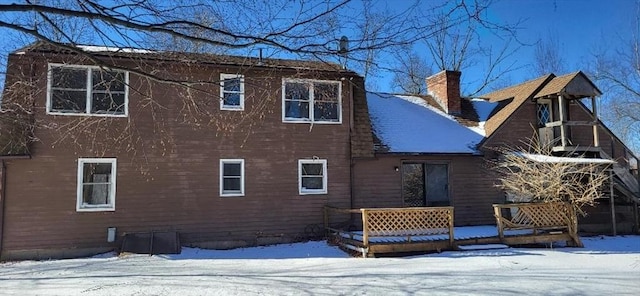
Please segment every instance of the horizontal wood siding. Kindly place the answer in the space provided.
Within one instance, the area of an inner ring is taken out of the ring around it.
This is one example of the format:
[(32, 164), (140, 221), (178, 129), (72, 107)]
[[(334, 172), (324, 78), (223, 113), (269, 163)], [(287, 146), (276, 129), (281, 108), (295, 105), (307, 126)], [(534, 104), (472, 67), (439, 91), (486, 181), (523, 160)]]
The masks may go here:
[(354, 208), (387, 207), (403, 207), (401, 171), (395, 171), (395, 167), (401, 167), (403, 162), (418, 162), (449, 163), (449, 184), (450, 196), (455, 216), (455, 224), (459, 226), (468, 225), (494, 224), (495, 220), (493, 216), (492, 204), (505, 201), (502, 193), (494, 187), (494, 179), (486, 165), (484, 158), (480, 156), (416, 156), (378, 155), (376, 159), (357, 160), (353, 168), (354, 174)]
[(488, 148), (505, 146), (513, 148), (522, 147), (526, 147), (526, 145), (534, 136), (537, 131), (536, 104), (527, 99), (501, 126), (500, 126), (484, 144), (483, 146)]
[[(319, 234), (311, 231), (322, 226), (322, 208), (326, 204), (342, 207), (350, 207), (349, 95), (348, 81), (342, 84), (342, 124), (315, 124), (283, 123), (281, 115), (281, 85), (283, 77), (309, 77), (340, 81), (341, 76), (337, 74), (255, 69), (244, 71), (246, 90), (245, 112), (220, 111), (217, 99), (199, 107), (208, 107), (215, 122), (206, 121), (204, 117), (186, 117), (189, 104), (180, 99), (184, 89), (153, 82), (132, 74), (130, 84), (142, 93), (149, 92), (154, 95), (149, 98), (130, 91), (128, 117), (102, 121), (104, 134), (96, 134), (94, 140), (82, 139), (77, 143), (70, 138), (60, 141), (62, 135), (53, 129), (37, 129), (36, 136), (40, 139), (32, 147), (32, 160), (7, 160), (5, 226), (3, 252), (43, 249), (67, 249), (117, 246), (106, 242), (107, 227), (117, 227), (119, 239), (123, 233), (174, 230), (180, 232), (182, 243), (189, 244), (204, 242), (236, 242), (236, 246), (260, 243), (262, 238), (275, 238), (283, 241), (299, 239)], [(77, 161), (79, 157), (117, 157), (116, 211), (112, 212), (76, 212)], [(298, 159), (327, 159), (328, 194), (314, 195), (298, 195)], [(224, 158), (241, 158), (245, 164), (245, 197), (219, 197), (219, 160)], [(197, 79), (218, 79), (220, 73), (235, 73), (242, 69), (205, 66), (192, 73), (189, 67), (173, 68), (174, 76), (182, 75)], [(53, 127), (74, 122), (78, 117), (45, 115), (45, 92), (39, 92), (36, 101), (37, 118)], [(43, 58), (33, 57), (35, 78), (41, 91), (46, 89), (46, 62)], [(210, 93), (202, 93), (194, 97), (196, 101), (206, 96), (217, 96), (218, 88), (213, 86)], [(117, 138), (131, 128), (133, 140)], [(148, 103), (157, 105), (152, 112)]]

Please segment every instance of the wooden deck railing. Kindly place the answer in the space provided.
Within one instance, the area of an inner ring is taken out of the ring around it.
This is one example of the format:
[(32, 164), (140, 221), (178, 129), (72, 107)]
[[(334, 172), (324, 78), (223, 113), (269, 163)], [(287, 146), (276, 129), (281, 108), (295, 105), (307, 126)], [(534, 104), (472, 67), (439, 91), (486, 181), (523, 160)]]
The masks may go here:
[[(534, 235), (538, 235), (542, 231), (561, 231), (569, 236), (574, 245), (579, 246), (583, 246), (577, 233), (577, 218), (574, 209), (570, 204), (561, 202), (555, 202), (551, 203), (530, 203), (496, 204), (493, 205), (500, 239), (504, 239), (506, 230), (532, 230)], [(505, 210), (510, 213), (509, 217), (504, 217)]]
[(325, 228), (330, 231), (343, 232), (342, 230), (332, 229), (329, 224), (329, 216), (331, 213), (354, 214), (361, 214), (362, 222), (362, 230), (363, 246), (369, 246), (371, 237), (406, 237), (410, 243), (412, 237), (420, 236), (439, 235), (448, 235), (449, 243), (452, 247), (454, 244), (454, 234), (453, 207), (423, 207), (401, 208), (375, 208), (353, 209), (340, 209), (326, 206), (325, 209)]

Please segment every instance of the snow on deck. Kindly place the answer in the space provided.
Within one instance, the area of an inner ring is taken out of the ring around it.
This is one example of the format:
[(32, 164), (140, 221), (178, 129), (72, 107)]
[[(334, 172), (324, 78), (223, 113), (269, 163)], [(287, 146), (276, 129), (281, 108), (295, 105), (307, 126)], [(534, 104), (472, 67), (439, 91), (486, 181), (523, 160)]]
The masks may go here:
[[(454, 239), (458, 240), (477, 239), (481, 238), (498, 237), (498, 231), (496, 225), (485, 225), (483, 226), (476, 226), (454, 227)], [(378, 236), (372, 235), (368, 238), (370, 243), (401, 243), (406, 242), (409, 235), (387, 236)], [(438, 234), (436, 235), (411, 235), (411, 241), (414, 242), (441, 241), (450, 239), (448, 234)], [(507, 236), (524, 235), (534, 233), (530, 230), (508, 230), (503, 233)], [(351, 232), (353, 237), (343, 233), (341, 235), (346, 238), (350, 238), (362, 241), (362, 231)]]
[(610, 159), (590, 158), (583, 158), (561, 157), (552, 156), (537, 154), (531, 154), (527, 153), (515, 152), (514, 154), (528, 159), (534, 161), (544, 163), (576, 163), (599, 164), (612, 164), (616, 162)]
[(377, 137), (389, 148), (389, 152), (404, 153), (477, 153), (475, 147), (484, 137), (482, 133), (462, 125), (449, 115), (429, 105), (421, 97), (374, 93), (367, 93), (367, 100), (373, 129)]

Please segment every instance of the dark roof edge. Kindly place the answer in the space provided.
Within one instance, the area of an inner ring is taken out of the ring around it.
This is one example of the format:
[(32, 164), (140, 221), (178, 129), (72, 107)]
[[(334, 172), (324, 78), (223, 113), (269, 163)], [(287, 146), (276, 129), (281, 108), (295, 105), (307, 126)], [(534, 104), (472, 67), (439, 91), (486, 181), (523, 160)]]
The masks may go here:
[[(211, 64), (237, 66), (249, 66), (257, 68), (308, 69), (314, 71), (340, 73), (359, 76), (361, 75), (352, 70), (342, 68), (339, 64), (331, 62), (299, 59), (266, 58), (262, 58), (262, 61), (269, 62), (280, 62), (284, 63), (288, 62), (306, 64), (306, 66), (300, 66), (268, 64), (261, 65), (259, 57), (236, 55), (230, 55), (207, 53), (199, 53), (172, 51), (159, 51), (149, 50), (149, 53), (138, 52), (100, 51), (88, 51), (78, 48), (80, 52), (93, 55), (98, 57), (121, 58), (138, 58), (153, 61), (182, 62), (177, 57), (182, 55), (200, 63)], [(46, 54), (71, 55), (80, 53), (63, 47), (57, 44), (48, 43), (41, 41), (36, 42), (12, 51), (9, 55), (16, 55), (33, 54), (37, 53)], [(225, 61), (219, 61), (213, 62), (205, 60), (207, 56), (212, 57), (243, 59), (253, 62), (247, 64)], [(38, 48), (42, 46), (61, 47), (57, 52), (56, 49)], [(108, 47), (104, 46), (78, 44), (69, 46), (85, 46)], [(333, 67), (334, 69), (323, 68), (319, 67), (321, 65), (328, 67)], [(147, 49), (126, 48), (122, 49), (143, 50)], [(200, 56), (200, 59), (195, 58)]]

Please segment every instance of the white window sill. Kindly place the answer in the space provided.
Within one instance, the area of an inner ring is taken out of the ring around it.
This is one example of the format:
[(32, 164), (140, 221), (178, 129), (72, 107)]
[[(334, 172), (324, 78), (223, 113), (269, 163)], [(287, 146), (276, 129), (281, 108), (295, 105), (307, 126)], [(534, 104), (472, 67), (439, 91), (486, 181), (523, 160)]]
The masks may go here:
[(119, 114), (99, 113), (83, 113), (69, 112), (65, 112), (47, 111), (47, 115), (53, 115), (60, 116), (58, 115), (65, 116), (80, 116), (101, 117), (120, 117), (124, 118), (128, 116), (125, 112), (125, 114)]
[(318, 195), (327, 194), (327, 192), (326, 190), (312, 191), (308, 190), (306, 191), (301, 191), (300, 190), (299, 195)]
[(244, 107), (238, 106), (223, 106), (219, 109), (221, 110), (226, 111), (244, 111)]
[(85, 207), (77, 208), (76, 211), (79, 212), (111, 212), (115, 211), (115, 207), (111, 206), (103, 206), (101, 207)]
[(343, 122), (339, 121), (313, 121), (309, 119), (291, 118), (285, 118), (283, 121), (283, 123), (297, 123), (316, 124), (340, 124)]

